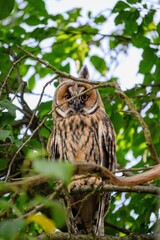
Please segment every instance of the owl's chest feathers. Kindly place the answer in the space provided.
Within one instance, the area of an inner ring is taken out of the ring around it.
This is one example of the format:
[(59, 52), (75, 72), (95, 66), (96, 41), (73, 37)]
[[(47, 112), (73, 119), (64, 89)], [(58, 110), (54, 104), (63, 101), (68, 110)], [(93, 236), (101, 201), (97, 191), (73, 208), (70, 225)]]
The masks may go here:
[(99, 126), (100, 120), (98, 115), (90, 116), (79, 115), (75, 115), (63, 119), (59, 121), (56, 127), (56, 136), (57, 134), (59, 140), (58, 141), (60, 158), (65, 160), (74, 161), (72, 162), (76, 161), (97, 162), (97, 164), (100, 160), (100, 156), (99, 135)]

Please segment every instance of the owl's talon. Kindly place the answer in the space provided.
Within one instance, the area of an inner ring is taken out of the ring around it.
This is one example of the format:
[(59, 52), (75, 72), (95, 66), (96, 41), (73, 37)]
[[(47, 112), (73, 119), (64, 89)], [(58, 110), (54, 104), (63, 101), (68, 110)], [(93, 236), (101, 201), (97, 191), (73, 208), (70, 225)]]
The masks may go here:
[(81, 187), (86, 185), (89, 186), (98, 186), (102, 184), (102, 180), (101, 178), (93, 177), (89, 177), (89, 178), (74, 180), (68, 185), (68, 190), (69, 194), (72, 190), (76, 190), (78, 191)]

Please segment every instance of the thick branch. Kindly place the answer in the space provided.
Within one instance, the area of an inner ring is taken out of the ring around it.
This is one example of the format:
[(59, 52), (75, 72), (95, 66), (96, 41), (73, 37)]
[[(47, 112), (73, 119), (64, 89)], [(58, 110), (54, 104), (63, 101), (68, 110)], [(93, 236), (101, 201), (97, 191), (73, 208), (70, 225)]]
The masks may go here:
[[(73, 235), (66, 233), (58, 232), (60, 233), (56, 233), (48, 235), (47, 234), (47, 239), (52, 240), (156, 240), (160, 239), (160, 234), (155, 235), (157, 234), (140, 235), (135, 235), (122, 237), (118, 237), (107, 235), (103, 236), (99, 236), (81, 235)], [(40, 236), (35, 239), (45, 239), (46, 235), (44, 234)]]
[(88, 185), (83, 186), (79, 189), (72, 189), (71, 192), (74, 196), (75, 195), (78, 193), (85, 193), (94, 191), (96, 189), (97, 192), (105, 192), (109, 191), (124, 192), (128, 192), (145, 193), (157, 195), (160, 195), (160, 188), (151, 186), (136, 186), (132, 187), (126, 186), (121, 186), (110, 184), (105, 184), (104, 186), (100, 187), (100, 188), (95, 186), (93, 189), (93, 186), (86, 186)]
[[(84, 174), (95, 174), (103, 179), (107, 184), (102, 187), (100, 191), (117, 191), (122, 192), (126, 191), (142, 193), (160, 194), (160, 190), (158, 187), (140, 186), (135, 186), (150, 181), (160, 177), (160, 164), (154, 167), (154, 168), (143, 173), (138, 174), (130, 177), (126, 177), (124, 178), (115, 176), (112, 172), (110, 172), (107, 168), (92, 164), (90, 164), (80, 163), (75, 165), (75, 174), (79, 174), (82, 175), (82, 174), (86, 177)], [(26, 178), (20, 181), (12, 182), (14, 183), (1, 183), (0, 188), (0, 195), (2, 195), (9, 192), (13, 192), (21, 190), (23, 187), (28, 188), (33, 187), (46, 182), (48, 181), (48, 179), (42, 176), (37, 175), (35, 176)], [(93, 187), (91, 188), (88, 187), (84, 185), (80, 191), (93, 191)], [(108, 185), (111, 184), (113, 185)]]
[(37, 186), (43, 183), (45, 183), (49, 180), (48, 179), (44, 177), (39, 175), (35, 175), (35, 176), (25, 178), (21, 180), (9, 183), (10, 182), (4, 183), (0, 183), (0, 195), (2, 195), (9, 192), (13, 192), (20, 191), (24, 188), (24, 189), (27, 188), (25, 189), (32, 187)]
[[(19, 49), (23, 52), (29, 57), (41, 63), (46, 66), (46, 67), (50, 69), (60, 76), (65, 78), (74, 80), (75, 81), (88, 83), (89, 82), (85, 80), (87, 79), (82, 78), (78, 78), (73, 76), (72, 75), (65, 72), (63, 72), (58, 69), (54, 66), (50, 64), (46, 61), (36, 56), (35, 56), (31, 53), (27, 51), (21, 47), (17, 45), (18, 50)], [(99, 81), (89, 81), (90, 84), (99, 85), (97, 84), (102, 84), (101, 86), (106, 86), (106, 84), (109, 86), (107, 87), (114, 87), (114, 83), (106, 83), (103, 84), (103, 83)]]
[(134, 186), (145, 183), (149, 181), (153, 180), (157, 178), (160, 178), (160, 164), (156, 165), (155, 167), (150, 170), (147, 171), (130, 177), (126, 177), (124, 178), (115, 176), (113, 173), (106, 168), (95, 164), (77, 163), (79, 164), (75, 164), (75, 174), (88, 174), (86, 173), (96, 174), (102, 177), (107, 180), (107, 184), (108, 183), (121, 186)]

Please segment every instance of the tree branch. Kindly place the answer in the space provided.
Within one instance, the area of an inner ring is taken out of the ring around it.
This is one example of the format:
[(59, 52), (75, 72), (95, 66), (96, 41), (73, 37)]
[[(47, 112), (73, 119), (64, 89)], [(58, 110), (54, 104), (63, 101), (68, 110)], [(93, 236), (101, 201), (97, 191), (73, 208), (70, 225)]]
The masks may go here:
[[(32, 215), (41, 210), (44, 206), (43, 202), (42, 204), (38, 204), (38, 206), (36, 202), (36, 205), (32, 206), (29, 210), (28, 208), (27, 210), (24, 214), (17, 218), (17, 220), (19, 219), (23, 219), (28, 217)], [(58, 197), (60, 192), (64, 186), (63, 182), (61, 180), (59, 184), (58, 183), (55, 189), (54, 188), (54, 192), (47, 197), (45, 197), (49, 200), (52, 200)]]
[(117, 92), (120, 96), (125, 102), (126, 103), (133, 114), (138, 120), (144, 131), (144, 135), (145, 137), (146, 143), (150, 151), (151, 157), (155, 163), (156, 164), (160, 163), (159, 162), (159, 161), (156, 151), (152, 142), (151, 132), (150, 131), (148, 126), (142, 117), (136, 109), (134, 105), (129, 99), (125, 93), (124, 93), (116, 82), (114, 82), (115, 87), (117, 91)]
[[(125, 192), (123, 191), (130, 192), (145, 193), (156, 194), (156, 195), (160, 194), (160, 188), (151, 186), (136, 186), (139, 184), (145, 183), (160, 177), (160, 164), (149, 170), (143, 173), (137, 174), (133, 176), (124, 178), (115, 176), (115, 175), (106, 168), (98, 165), (93, 164), (81, 163), (77, 163), (79, 164), (75, 164), (75, 174), (84, 175), (85, 178), (87, 176), (83, 174), (93, 174), (103, 179), (105, 184), (101, 187), (97, 187), (97, 191), (112, 191)], [(38, 175), (30, 177), (29, 177), (19, 181), (17, 181), (10, 183), (1, 183), (0, 186), (0, 195), (2, 195), (9, 192), (22, 191), (20, 190), (24, 188), (22, 187), (28, 188), (33, 187), (39, 185), (48, 181), (49, 180), (45, 177)], [(93, 191), (93, 186), (85, 186), (85, 185), (81, 187), (83, 188), (77, 190), (75, 189), (72, 190), (73, 194), (77, 193), (78, 192), (76, 191), (81, 192)]]
[(113, 173), (106, 168), (95, 164), (82, 163), (79, 163), (75, 164), (75, 174), (86, 174), (90, 173), (92, 174), (96, 174), (103, 178), (107, 180), (107, 184), (108, 183), (121, 186), (130, 186), (132, 187), (137, 185), (142, 184), (160, 177), (160, 164), (159, 164), (155, 166), (150, 170), (147, 171), (130, 177), (126, 177), (124, 178), (115, 176)]
[(36, 239), (45, 239), (45, 238), (47, 235), (47, 239), (52, 240), (156, 240), (160, 239), (160, 234), (155, 234), (141, 235), (135, 234), (123, 237), (117, 237), (109, 235), (102, 236), (98, 236), (82, 235), (74, 235), (66, 233), (58, 232), (59, 233), (50, 234), (46, 234), (48, 235), (43, 234), (37, 237)]
[(96, 186), (95, 187), (91, 186), (86, 186), (88, 185), (83, 186), (79, 189), (75, 189), (71, 190), (71, 194), (75, 195), (79, 193), (84, 193), (91, 192), (96, 189), (97, 192), (106, 192), (110, 191), (123, 192), (127, 192), (144, 193), (149, 194), (160, 195), (160, 188), (151, 186), (136, 186), (132, 187), (126, 186), (122, 186), (110, 184), (106, 184), (100, 188)]
[(25, 55), (23, 56), (13, 63), (13, 64), (6, 77), (1, 87), (0, 92), (0, 98), (2, 94), (4, 88), (7, 83), (8, 79), (10, 78), (11, 74), (15, 68), (18, 63), (19, 63), (26, 58), (27, 58), (27, 55)]
[(49, 81), (45, 84), (43, 88), (37, 104), (34, 110), (31, 118), (26, 129), (22, 139), (22, 141), (25, 137), (29, 128), (31, 125), (35, 117), (36, 113), (37, 110), (41, 102), (44, 92), (46, 87), (54, 81), (57, 77), (56, 75), (55, 77), (54, 77)]

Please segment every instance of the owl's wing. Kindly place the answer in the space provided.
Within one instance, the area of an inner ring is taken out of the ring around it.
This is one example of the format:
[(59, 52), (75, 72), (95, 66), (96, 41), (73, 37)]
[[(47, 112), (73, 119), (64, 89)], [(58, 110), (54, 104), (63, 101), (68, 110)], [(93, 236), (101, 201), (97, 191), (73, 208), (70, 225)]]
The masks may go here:
[(110, 120), (107, 115), (103, 118), (102, 122), (102, 126), (100, 126), (101, 136), (101, 157), (102, 155), (101, 161), (101, 165), (107, 168), (112, 171), (114, 171), (116, 163), (116, 151), (115, 136), (115, 132), (112, 124)]
[[(99, 123), (99, 131), (101, 155), (100, 164), (105, 167), (109, 169), (110, 171), (114, 171), (116, 166), (116, 150), (115, 137), (115, 133), (114, 128), (110, 120), (106, 114), (102, 119), (101, 123)], [(105, 193), (101, 196), (101, 198), (100, 203), (98, 207), (98, 211), (97, 211), (100, 216), (100, 218), (99, 219), (97, 218), (97, 226), (100, 226), (100, 222), (102, 221), (98, 220), (101, 218), (103, 218), (106, 214), (107, 213), (110, 200), (111, 193), (109, 192)]]
[(49, 154), (49, 158), (52, 159), (59, 159), (60, 155), (59, 153), (57, 144), (55, 140), (55, 134), (54, 129), (50, 135), (49, 140), (48, 138), (47, 149)]
[(54, 136), (53, 131), (52, 131), (49, 137), (47, 145), (47, 149), (49, 156), (49, 158), (53, 158), (53, 154), (52, 147), (53, 149)]

